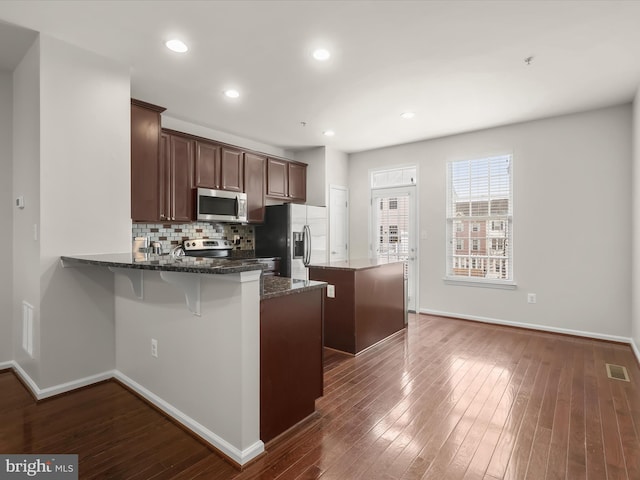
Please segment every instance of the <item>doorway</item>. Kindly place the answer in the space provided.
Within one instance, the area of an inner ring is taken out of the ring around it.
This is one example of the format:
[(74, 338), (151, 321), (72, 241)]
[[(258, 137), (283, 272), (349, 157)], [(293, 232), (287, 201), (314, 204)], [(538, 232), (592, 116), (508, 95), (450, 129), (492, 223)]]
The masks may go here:
[(407, 266), (408, 310), (415, 312), (417, 305), (417, 249), (416, 234), (417, 230), (416, 213), (415, 186), (408, 186), (404, 187), (371, 189), (372, 201), (372, 229), (371, 236), (372, 253), (374, 258), (385, 259), (392, 261), (405, 261)]

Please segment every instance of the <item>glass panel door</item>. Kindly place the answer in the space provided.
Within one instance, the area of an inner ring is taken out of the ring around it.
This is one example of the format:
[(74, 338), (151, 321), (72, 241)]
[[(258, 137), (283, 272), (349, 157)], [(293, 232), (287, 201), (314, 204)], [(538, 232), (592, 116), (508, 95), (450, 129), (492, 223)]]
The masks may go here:
[(417, 286), (416, 279), (417, 252), (415, 235), (417, 230), (415, 206), (415, 187), (401, 187), (397, 188), (376, 189), (372, 190), (372, 252), (374, 257), (396, 261), (405, 261), (408, 269), (408, 298), (409, 310), (416, 311)]

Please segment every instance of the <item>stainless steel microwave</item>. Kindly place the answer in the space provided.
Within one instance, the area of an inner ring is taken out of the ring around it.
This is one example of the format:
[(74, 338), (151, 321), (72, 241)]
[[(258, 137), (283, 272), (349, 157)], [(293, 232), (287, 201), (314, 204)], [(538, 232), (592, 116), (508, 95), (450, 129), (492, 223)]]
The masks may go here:
[(202, 221), (233, 222), (236, 223), (247, 223), (247, 198), (246, 193), (198, 188), (196, 196), (196, 206), (197, 210), (196, 215), (197, 220)]

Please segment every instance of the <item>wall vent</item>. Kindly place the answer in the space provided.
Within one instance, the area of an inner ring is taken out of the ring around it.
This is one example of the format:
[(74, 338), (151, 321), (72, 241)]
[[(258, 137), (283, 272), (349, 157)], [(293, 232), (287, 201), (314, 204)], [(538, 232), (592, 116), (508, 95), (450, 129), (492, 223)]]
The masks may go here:
[(22, 336), (22, 347), (29, 355), (29, 356), (33, 357), (33, 315), (34, 307), (25, 301), (23, 301), (23, 312), (22, 325), (23, 329)]
[(618, 365), (608, 364), (607, 362), (606, 366), (607, 374), (609, 378), (614, 379), (630, 382), (630, 381), (626, 367)]

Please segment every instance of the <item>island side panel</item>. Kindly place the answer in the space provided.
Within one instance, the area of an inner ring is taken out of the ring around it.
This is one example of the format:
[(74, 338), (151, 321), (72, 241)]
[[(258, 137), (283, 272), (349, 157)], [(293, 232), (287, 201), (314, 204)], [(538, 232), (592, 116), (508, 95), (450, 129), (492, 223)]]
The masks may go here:
[(260, 355), (260, 437), (263, 442), (267, 442), (305, 418), (315, 411), (315, 399), (323, 395), (322, 335), (323, 301), (324, 289), (308, 291), (261, 300)]
[(325, 297), (324, 334), (324, 346), (346, 352), (356, 354), (355, 321), (355, 270), (345, 269), (318, 268), (309, 266), (309, 279), (323, 281), (335, 287), (335, 298)]
[(357, 270), (355, 276), (355, 323), (356, 353), (365, 349), (404, 328), (404, 296), (403, 263), (398, 262), (365, 269)]

